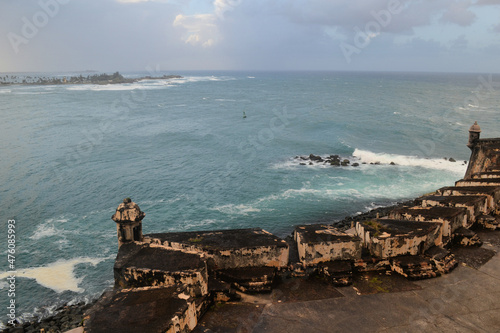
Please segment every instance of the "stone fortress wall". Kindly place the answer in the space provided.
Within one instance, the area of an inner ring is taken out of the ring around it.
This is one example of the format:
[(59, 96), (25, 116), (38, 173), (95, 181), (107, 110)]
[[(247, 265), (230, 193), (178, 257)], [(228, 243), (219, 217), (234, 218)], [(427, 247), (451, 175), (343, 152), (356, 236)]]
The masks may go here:
[(395, 272), (411, 279), (433, 278), (448, 273), (458, 265), (449, 248), (453, 243), (463, 246), (481, 246), (481, 241), (470, 227), (495, 230), (498, 226), (500, 203), (500, 139), (480, 139), (480, 129), (476, 122), (470, 129), (468, 146), (472, 151), (467, 171), (463, 179), (456, 182), (455, 186), (438, 189), (435, 193), (417, 198), (414, 206), (400, 207), (391, 211), (387, 216), (353, 223), (351, 229), (342, 231), (328, 224), (303, 225), (295, 227), (292, 238), (285, 240), (259, 228), (247, 229), (148, 234), (142, 235), (142, 220), (146, 215), (127, 197), (112, 218), (117, 224), (119, 249), (114, 268), (115, 288), (105, 294), (89, 311), (84, 327), (85, 332), (137, 332), (139, 328), (143, 332), (191, 332), (207, 309), (214, 303), (239, 300), (239, 293), (253, 293), (270, 292), (279, 279), (292, 278), (300, 279), (315, 275), (337, 286), (350, 285), (356, 272), (381, 271)]

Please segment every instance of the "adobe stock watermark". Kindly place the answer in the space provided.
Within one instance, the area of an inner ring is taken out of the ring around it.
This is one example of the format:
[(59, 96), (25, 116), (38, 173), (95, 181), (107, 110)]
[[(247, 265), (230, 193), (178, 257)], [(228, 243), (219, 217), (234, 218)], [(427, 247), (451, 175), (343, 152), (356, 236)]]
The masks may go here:
[(202, 202), (211, 197), (213, 193), (224, 189), (228, 183), (228, 179), (231, 175), (236, 174), (238, 169), (242, 168), (241, 161), (245, 160), (245, 164), (252, 162), (258, 157), (258, 152), (264, 150), (268, 145), (285, 131), (286, 127), (290, 125), (292, 120), (297, 116), (293, 114), (289, 114), (286, 105), (281, 110), (273, 109), (273, 115), (269, 120), (268, 125), (262, 128), (256, 133), (248, 135), (246, 139), (240, 142), (237, 147), (239, 154), (243, 157), (240, 159), (232, 160), (227, 162), (224, 167), (219, 168), (218, 175), (214, 175), (211, 181), (204, 186), (194, 194), (193, 202), (197, 203)]
[(270, 119), (268, 127), (263, 128), (255, 135), (249, 135), (245, 141), (241, 142), (238, 146), (239, 152), (244, 156), (248, 157), (247, 161), (249, 162), (256, 158), (258, 150), (263, 150), (266, 144), (272, 141), (278, 135), (290, 124), (290, 120), (294, 120), (295, 116), (288, 114), (286, 107), (283, 107), (281, 112), (275, 109), (273, 111), (274, 117)]
[(372, 39), (380, 34), (384, 28), (386, 28), (392, 22), (393, 16), (399, 14), (403, 11), (404, 7), (399, 0), (388, 0), (387, 8), (378, 11), (372, 10), (370, 14), (374, 19), (365, 24), (364, 30), (356, 25), (353, 29), (355, 33), (352, 44), (343, 42), (339, 45), (342, 52), (348, 64), (352, 62), (352, 56), (355, 54), (360, 54), (362, 50), (370, 44)]
[(40, 9), (30, 18), (23, 16), (21, 20), (23, 24), (19, 34), (11, 31), (7, 35), (12, 48), (17, 55), (20, 51), (19, 47), (22, 44), (27, 44), (38, 35), (39, 31), (42, 29), (59, 13), (61, 5), (67, 5), (71, 0), (39, 0), (38, 3)]
[[(131, 111), (141, 107), (142, 103), (147, 100), (147, 90), (139, 89), (134, 90), (123, 93), (112, 102), (108, 113), (109, 117), (104, 119), (95, 126), (85, 128), (80, 133), (83, 137), (71, 152), (66, 153), (63, 161), (52, 164), (52, 168), (48, 171), (51, 179), (58, 180), (61, 184), (70, 177), (71, 169), (87, 160), (97, 146), (101, 145), (104, 141), (106, 136), (115, 129), (117, 119), (122, 119), (128, 115)], [(154, 68), (149, 66), (145, 68), (149, 76), (156, 76), (160, 71), (159, 65)]]
[[(410, 154), (420, 156), (423, 154), (425, 156), (431, 156), (435, 152), (436, 146), (435, 141), (439, 141), (443, 139), (446, 133), (453, 131), (462, 131), (464, 126), (468, 126), (472, 125), (472, 119), (470, 119), (470, 113), (465, 114), (458, 112), (453, 108), (449, 108), (440, 118), (442, 123), (447, 123), (451, 119), (455, 119), (453, 124), (448, 129), (440, 128), (434, 131), (431, 138), (417, 138), (414, 141), (419, 148)], [(470, 104), (478, 107), (488, 98), (497, 93), (495, 86), (500, 83), (493, 81), (493, 74), (486, 75), (488, 76), (480, 75), (477, 77), (478, 83), (473, 93), (464, 97), (462, 107), (466, 111)]]

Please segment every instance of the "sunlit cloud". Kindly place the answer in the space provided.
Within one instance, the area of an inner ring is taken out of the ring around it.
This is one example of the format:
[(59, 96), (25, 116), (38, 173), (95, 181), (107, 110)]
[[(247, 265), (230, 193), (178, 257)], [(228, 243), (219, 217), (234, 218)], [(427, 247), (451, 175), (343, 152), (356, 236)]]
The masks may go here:
[(212, 46), (220, 37), (219, 30), (217, 24), (217, 18), (212, 14), (184, 15), (180, 14), (176, 16), (172, 26), (182, 28), (186, 31), (182, 38), (186, 43), (194, 46), (199, 45), (206, 47)]
[(476, 16), (470, 9), (471, 5), (472, 5), (470, 1), (462, 1), (456, 2), (451, 4), (447, 9), (443, 15), (441, 19), (444, 22), (452, 23), (456, 24), (460, 26), (468, 26), (472, 24), (475, 20)]
[(115, 0), (119, 3), (136, 3), (153, 2), (168, 3), (172, 1), (170, 0)]
[(200, 45), (203, 47), (210, 47), (214, 45), (223, 38), (219, 28), (220, 22), (224, 20), (224, 14), (229, 11), (232, 10), (242, 2), (242, 0), (214, 0), (213, 5), (215, 10), (211, 13), (188, 15), (178, 14), (173, 23), (173, 27), (185, 29), (185, 32), (182, 37), (186, 44), (189, 44), (195, 46)]

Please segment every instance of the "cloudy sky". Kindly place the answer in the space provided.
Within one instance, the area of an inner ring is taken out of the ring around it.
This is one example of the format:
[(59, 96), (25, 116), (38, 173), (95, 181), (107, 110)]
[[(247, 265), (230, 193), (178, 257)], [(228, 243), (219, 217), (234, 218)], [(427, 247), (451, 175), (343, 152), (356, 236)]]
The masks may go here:
[(0, 0), (0, 72), (25, 71), (66, 71), (89, 70), (111, 71), (144, 70), (151, 67), (174, 72), (184, 70), (339, 70), (474, 72), (500, 73), (500, 0), (53, 0)]

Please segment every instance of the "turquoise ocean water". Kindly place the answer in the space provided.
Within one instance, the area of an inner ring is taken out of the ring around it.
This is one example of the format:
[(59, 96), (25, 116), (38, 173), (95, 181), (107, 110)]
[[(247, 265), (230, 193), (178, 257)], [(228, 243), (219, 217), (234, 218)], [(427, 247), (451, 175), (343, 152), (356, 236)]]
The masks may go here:
[[(284, 237), (298, 224), (336, 221), (350, 215), (418, 196), (454, 182), (463, 176), (469, 154), (467, 146), (468, 128), (477, 119), (485, 137), (498, 136), (500, 89), (495, 75), (470, 74), (307, 72), (178, 72), (154, 74), (180, 74), (184, 79), (151, 81), (120, 85), (28, 86), (0, 86), (0, 132), (1, 144), (0, 173), (0, 250), (4, 257), (0, 270), (0, 308), (5, 309), (8, 303), (7, 221), (16, 220), (16, 314), (28, 319), (31, 314), (47, 314), (63, 303), (90, 300), (113, 285), (113, 265), (117, 250), (116, 227), (110, 217), (123, 198), (129, 196), (147, 213), (142, 225), (144, 233), (197, 230), (260, 227)], [(333, 167), (320, 164), (302, 166), (295, 156), (336, 154), (360, 163), (359, 167)], [(123, 73), (131, 77), (140, 77), (149, 73)], [(7, 320), (5, 311), (0, 313), (2, 322)], [(449, 162), (443, 157), (453, 157), (458, 162)]]

